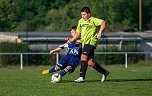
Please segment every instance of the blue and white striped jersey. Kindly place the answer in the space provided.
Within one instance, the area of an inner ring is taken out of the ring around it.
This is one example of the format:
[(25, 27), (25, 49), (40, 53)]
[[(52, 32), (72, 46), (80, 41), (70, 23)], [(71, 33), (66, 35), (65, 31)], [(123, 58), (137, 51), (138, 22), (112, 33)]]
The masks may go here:
[(81, 56), (82, 49), (81, 44), (76, 42), (73, 42), (69, 44), (66, 43), (62, 45), (58, 46), (63, 49), (65, 48), (69, 48), (68, 49), (67, 55), (73, 55), (79, 57)]

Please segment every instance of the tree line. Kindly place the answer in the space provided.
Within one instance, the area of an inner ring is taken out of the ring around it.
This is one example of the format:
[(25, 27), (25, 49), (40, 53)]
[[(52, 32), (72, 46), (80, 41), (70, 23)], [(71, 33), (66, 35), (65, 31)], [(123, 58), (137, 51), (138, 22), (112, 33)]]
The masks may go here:
[[(5, 31), (9, 31), (13, 32), (16, 31), (23, 32), (27, 31), (40, 32), (50, 32), (54, 31), (58, 32), (62, 31), (69, 31), (69, 28), (74, 25), (77, 25), (77, 21), (81, 18), (80, 13), (81, 8), (85, 6), (86, 6), (90, 7), (91, 11), (91, 15), (102, 19), (106, 20), (107, 24), (106, 32), (107, 31), (116, 31), (120, 30), (131, 31), (140, 31), (138, 30), (139, 22), (139, 1), (137, 0), (0, 0), (0, 31), (7, 32)], [(142, 0), (142, 16), (143, 22), (142, 20), (143, 26), (142, 25), (143, 31), (152, 29), (152, 9), (151, 4), (152, 6), (152, 1), (150, 0)]]

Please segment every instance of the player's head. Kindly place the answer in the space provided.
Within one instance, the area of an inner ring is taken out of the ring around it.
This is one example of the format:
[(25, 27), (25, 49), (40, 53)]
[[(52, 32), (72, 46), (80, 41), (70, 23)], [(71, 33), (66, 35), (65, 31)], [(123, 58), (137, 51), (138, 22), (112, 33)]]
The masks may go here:
[(71, 34), (71, 36), (75, 36), (74, 35), (76, 32), (77, 26), (72, 26), (70, 30)]
[(88, 20), (88, 19), (90, 16), (90, 11), (89, 7), (83, 7), (81, 10), (81, 16), (84, 20)]

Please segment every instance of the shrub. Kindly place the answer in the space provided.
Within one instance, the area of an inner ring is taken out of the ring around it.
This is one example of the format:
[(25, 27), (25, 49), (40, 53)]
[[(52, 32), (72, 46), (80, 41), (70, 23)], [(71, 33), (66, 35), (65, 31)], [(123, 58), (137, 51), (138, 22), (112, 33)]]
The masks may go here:
[[(0, 43), (0, 53), (13, 53), (22, 52), (26, 52), (26, 44), (24, 43), (14, 43), (2, 42), (4, 43)], [(0, 66), (5, 66), (19, 64), (20, 58), (20, 56), (18, 55), (14, 55), (10, 54), (8, 55), (0, 55)]]
[[(125, 54), (103, 54), (99, 55), (95, 55), (95, 60), (100, 63), (107, 64), (124, 64), (125, 62)], [(105, 49), (106, 48), (97, 48), (96, 51), (99, 52), (138, 52), (137, 48), (135, 48), (137, 47), (131, 44), (127, 44), (129, 45), (125, 45), (122, 49), (123, 50), (117, 50), (119, 49), (115, 46), (109, 46)], [(128, 63), (138, 63), (138, 61), (143, 60), (144, 56), (144, 54), (128, 54)]]

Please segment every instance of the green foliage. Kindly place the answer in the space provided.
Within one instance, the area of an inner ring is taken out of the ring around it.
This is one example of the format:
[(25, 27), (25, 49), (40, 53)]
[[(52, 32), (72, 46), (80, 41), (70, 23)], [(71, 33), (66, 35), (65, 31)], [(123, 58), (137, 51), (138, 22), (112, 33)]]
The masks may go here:
[[(123, 64), (124, 62), (124, 54), (104, 54), (100, 55), (95, 55), (95, 58), (97, 62), (104, 64)], [(101, 49), (102, 50), (99, 49), (95, 50), (98, 51), (100, 50), (100, 53), (101, 52), (120, 52), (117, 47), (113, 46), (108, 46), (108, 48), (106, 49), (102, 48), (104, 49)]]
[[(9, 53), (22, 52), (26, 52), (26, 44), (18, 43), (0, 43), (0, 53)], [(19, 63), (20, 59), (20, 56), (18, 55), (12, 55), (8, 54), (10, 55), (0, 55), (0, 66), (6, 66), (10, 65), (19, 64), (20, 62)]]
[[(80, 13), (80, 11), (83, 6), (87, 6), (90, 7), (92, 16), (99, 17), (97, 18), (105, 19), (107, 22), (107, 27), (106, 31), (118, 31), (119, 28), (120, 30), (127, 29), (131, 29), (135, 31), (138, 31), (138, 25), (139, 19), (138, 15), (139, 13), (138, 0), (128, 0), (130, 1), (124, 0), (0, 0), (0, 31), (39, 31), (43, 32), (58, 31), (69, 31), (69, 28), (74, 25), (77, 25), (77, 21), (81, 18)], [(146, 30), (151, 29), (151, 25), (150, 20), (152, 16), (151, 11), (152, 0), (144, 0), (142, 1), (143, 15), (143, 30)]]
[[(42, 65), (51, 65), (49, 64), (54, 65), (56, 64), (56, 56), (55, 55), (43, 54), (45, 55), (39, 54), (41, 55), (33, 54), (32, 55), (28, 55), (28, 65), (33, 65), (37, 66)], [(26, 58), (25, 56), (24, 58)], [(26, 62), (25, 60), (24, 62)]]
[(139, 67), (140, 66), (151, 66), (152, 64), (151, 63), (152, 61), (151, 60), (147, 61), (143, 61), (145, 60), (141, 61), (137, 63)]
[[(56, 64), (56, 57), (55, 55), (43, 54), (45, 55), (39, 54), (41, 55), (36, 54), (32, 54), (26, 55), (28, 54), (23, 54), (23, 63), (25, 66), (30, 65), (47, 65), (52, 64), (52, 65)], [(27, 44), (25, 43), (11, 43), (3, 42), (5, 43), (0, 43), (0, 53), (26, 53), (27, 51)], [(13, 65), (20, 64), (20, 55), (9, 54), (7, 55), (0, 55), (0, 67), (3, 67)], [(28, 49), (29, 54), (31, 52), (35, 52)], [(46, 51), (42, 51), (44, 52), (48, 52), (48, 50)]]
[[(137, 14), (133, 12), (134, 8), (133, 8), (135, 5), (135, 8), (138, 7), (138, 2), (135, 2), (138, 0), (128, 0), (130, 1), (122, 0), (114, 0), (116, 1), (110, 0), (110, 3), (108, 0), (107, 3), (108, 5), (106, 6), (105, 4), (107, 11), (105, 12), (105, 16), (106, 15), (109, 22), (107, 23), (111, 24), (109, 26), (112, 30), (110, 31), (115, 31), (115, 29), (118, 30), (118, 29), (122, 30), (125, 29), (129, 29), (133, 28), (136, 29), (138, 24), (136, 23), (131, 23), (135, 21), (134, 20), (133, 15), (138, 16)], [(136, 17), (134, 18), (139, 18), (137, 17)], [(138, 11), (137, 9), (136, 11)]]
[(12, 8), (13, 10), (13, 6), (14, 5), (10, 4), (11, 0), (1, 0), (0, 3), (0, 31), (11, 31), (11, 29), (15, 27), (16, 23), (15, 19), (14, 21), (15, 16), (14, 16), (13, 12)]
[[(125, 54), (104, 54), (100, 55), (95, 55), (95, 60), (100, 63), (105, 64), (124, 64), (125, 62)], [(107, 46), (107, 48), (99, 49), (95, 50), (98, 52), (138, 52), (138, 51), (135, 45), (133, 44), (129, 44), (127, 45), (123, 45), (125, 46), (121, 49), (123, 50), (119, 50), (116, 46)], [(142, 60), (144, 60), (144, 54), (128, 54), (128, 64), (133, 64), (137, 63)]]
[[(131, 64), (138, 63), (139, 60), (144, 60), (144, 54), (128, 54), (128, 63)], [(135, 45), (133, 44), (127, 44), (129, 45), (125, 45), (122, 50), (125, 52), (138, 52), (138, 51)]]

